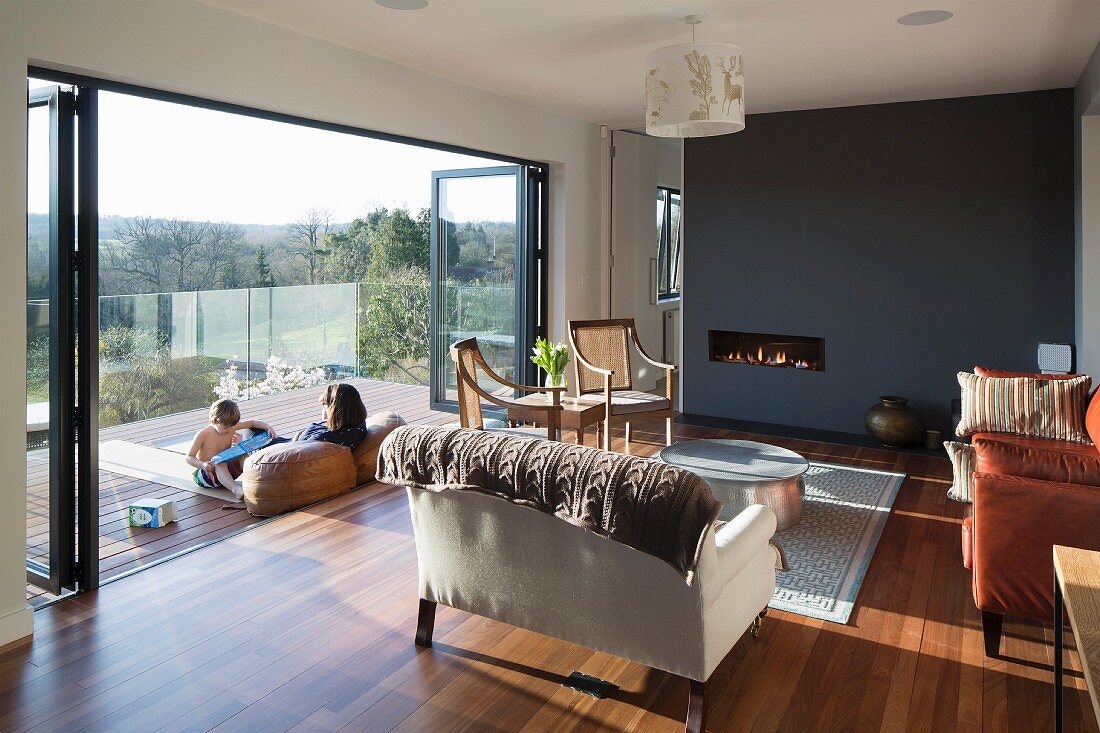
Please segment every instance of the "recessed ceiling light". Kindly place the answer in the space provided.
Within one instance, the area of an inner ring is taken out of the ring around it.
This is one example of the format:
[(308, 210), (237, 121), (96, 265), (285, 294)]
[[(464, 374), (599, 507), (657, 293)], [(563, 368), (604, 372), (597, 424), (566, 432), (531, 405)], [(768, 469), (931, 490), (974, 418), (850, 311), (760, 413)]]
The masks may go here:
[(903, 25), (912, 26), (928, 25), (943, 22), (953, 17), (953, 13), (945, 10), (924, 10), (911, 13), (898, 18), (898, 23)]
[(401, 10), (417, 10), (422, 9), (428, 6), (428, 0), (374, 0), (377, 4), (388, 9)]

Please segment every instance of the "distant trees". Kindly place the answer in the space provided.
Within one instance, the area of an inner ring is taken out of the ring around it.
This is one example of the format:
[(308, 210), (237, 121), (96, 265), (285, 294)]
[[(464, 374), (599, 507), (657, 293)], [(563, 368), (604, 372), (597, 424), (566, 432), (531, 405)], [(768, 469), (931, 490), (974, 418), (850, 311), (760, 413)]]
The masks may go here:
[[(284, 225), (237, 224), (143, 217), (101, 219), (100, 270), (101, 295), (121, 295), (320, 284), (358, 283), (357, 349), (360, 370), (365, 376), (426, 384), (428, 376), (431, 217), (429, 209), (378, 208), (346, 224), (332, 223), (332, 211), (309, 209), (295, 222)], [(439, 229), (446, 280), (443, 319), (449, 328), (472, 332), (512, 333), (515, 263), (515, 225), (511, 221), (456, 223), (443, 220)], [(210, 395), (189, 381), (209, 382), (213, 373), (201, 359), (186, 367), (171, 364), (172, 298), (157, 298), (156, 324), (140, 326), (132, 313), (139, 305), (125, 298), (103, 304), (103, 326), (111, 348), (123, 355), (105, 359), (111, 420), (125, 421), (138, 418), (138, 402), (130, 404), (124, 392), (130, 389), (158, 394), (163, 383), (180, 379), (198, 400)], [(48, 234), (48, 217), (28, 240), (29, 283), (49, 273), (37, 243), (39, 230)], [(115, 326), (121, 329), (150, 328), (141, 343), (125, 341), (126, 333), (108, 330)]]
[(364, 375), (401, 382), (426, 384), (428, 377), (430, 288), (427, 269), (407, 266), (388, 273), (384, 280), (371, 282), (361, 286), (359, 346), (360, 368)]
[[(104, 219), (100, 251), (100, 295), (123, 295), (290, 285), (385, 281), (391, 273), (411, 267), (427, 273), (430, 260), (430, 213), (428, 209), (378, 208), (346, 224), (334, 224), (328, 211), (311, 209), (295, 222), (282, 226), (240, 224), (145, 217)], [(483, 276), (486, 268), (475, 263), (493, 257), (492, 243), (511, 269), (513, 238), (506, 243), (485, 224), (456, 231), (453, 224), (443, 228), (449, 266), (454, 267), (469, 260), (476, 261), (457, 273), (464, 280), (466, 271)], [(45, 291), (48, 273), (47, 247), (29, 247), (29, 279), (35, 291)]]
[(325, 238), (323, 244), (325, 254), (321, 264), (321, 277), (323, 282), (330, 283), (359, 282), (366, 280), (371, 248), (371, 243), (373, 227), (371, 217), (354, 219), (345, 231), (329, 233)]
[(334, 243), (333, 253), (337, 252), (337, 246), (346, 246), (347, 261), (350, 266), (343, 274), (357, 276), (355, 281), (367, 281), (361, 288), (359, 348), (360, 368), (367, 375), (406, 382), (427, 383), (427, 371), (429, 310), (430, 212), (422, 209), (414, 216), (404, 208), (389, 209), (381, 208), (354, 222), (349, 226), (346, 240)]
[(291, 252), (305, 261), (309, 278), (308, 284), (316, 284), (318, 272), (322, 261), (326, 254), (323, 243), (330, 230), (332, 211), (320, 210), (310, 208), (303, 217), (296, 221), (287, 225), (287, 229), (291, 244)]
[(102, 292), (113, 294), (144, 292), (179, 292), (214, 289), (225, 280), (219, 276), (226, 269), (237, 279), (240, 271), (231, 264), (244, 236), (243, 230), (235, 224), (140, 217), (122, 220), (114, 231), (120, 246), (104, 247), (101, 255), (103, 262), (101, 269)]
[(255, 264), (255, 276), (253, 280), (253, 286), (262, 288), (275, 287), (277, 282), (267, 261), (266, 253), (262, 244), (258, 249)]
[(389, 274), (410, 267), (428, 272), (430, 258), (429, 238), (430, 234), (429, 211), (423, 208), (414, 218), (406, 209), (398, 208), (391, 211), (386, 209), (377, 210), (367, 217), (370, 242), (369, 262), (367, 272), (369, 280), (385, 279)]

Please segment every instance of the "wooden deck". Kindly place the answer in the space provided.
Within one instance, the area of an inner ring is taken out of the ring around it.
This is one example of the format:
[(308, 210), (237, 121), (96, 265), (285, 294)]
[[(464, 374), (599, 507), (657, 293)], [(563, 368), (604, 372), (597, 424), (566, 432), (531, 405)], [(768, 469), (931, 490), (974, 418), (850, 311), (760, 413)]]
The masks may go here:
[[(608, 655), (441, 606), (430, 650), (413, 645), (417, 606), (416, 556), (407, 499), (399, 488), (376, 483), (37, 612), (33, 640), (0, 650), (0, 731), (265, 731), (402, 731), (519, 731), (675, 733), (682, 731), (689, 686), (683, 679)], [(1008, 617), (1001, 659), (984, 657), (980, 617), (960, 555), (959, 526), (966, 507), (946, 499), (951, 470), (945, 458), (764, 436), (817, 461), (907, 473), (874, 554), (849, 623), (840, 625), (779, 611), (770, 613), (757, 640), (745, 635), (710, 678), (708, 732), (911, 731), (925, 733), (1036, 733), (1053, 730), (1052, 626)], [(1067, 634), (1066, 732), (1097, 733), (1073, 639)], [(620, 687), (605, 699), (593, 699), (560, 684), (575, 669), (611, 681)], [(663, 443), (660, 424), (637, 425), (631, 447), (647, 455)], [(753, 438), (743, 433), (679, 425), (677, 438)], [(622, 450), (622, 432), (616, 430), (613, 448)]]
[[(224, 510), (222, 500), (102, 470), (99, 479), (99, 561), (102, 580), (109, 578), (197, 545), (213, 541), (264, 521), (242, 510)], [(389, 410), (399, 413), (410, 423), (430, 424), (451, 422), (458, 418), (454, 414), (434, 411), (429, 408), (429, 388), (363, 379), (350, 380), (360, 391), (370, 413)], [(241, 404), (243, 417), (267, 420), (279, 433), (289, 435), (319, 417), (318, 398), (322, 387), (252, 399)], [(49, 548), (48, 519), (48, 469), (45, 451), (28, 452), (27, 539), (28, 555), (47, 565)], [(101, 431), (100, 440), (123, 440), (148, 445), (162, 439), (193, 434), (208, 422), (207, 411), (203, 409), (112, 427)], [(174, 499), (179, 512), (179, 520), (161, 529), (127, 527), (127, 507), (131, 500), (147, 496)], [(38, 588), (28, 585), (27, 597), (29, 603), (35, 606), (53, 597)]]

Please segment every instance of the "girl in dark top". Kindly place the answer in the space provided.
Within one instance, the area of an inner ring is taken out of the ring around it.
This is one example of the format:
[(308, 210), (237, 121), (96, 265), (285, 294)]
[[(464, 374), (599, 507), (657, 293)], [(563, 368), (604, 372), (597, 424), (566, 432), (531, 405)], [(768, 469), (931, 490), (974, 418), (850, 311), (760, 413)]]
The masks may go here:
[(367, 411), (359, 393), (356, 388), (346, 383), (329, 384), (320, 399), (323, 410), (323, 421), (312, 423), (294, 437), (294, 441), (320, 440), (345, 446), (353, 450), (365, 439), (367, 434), (365, 422)]

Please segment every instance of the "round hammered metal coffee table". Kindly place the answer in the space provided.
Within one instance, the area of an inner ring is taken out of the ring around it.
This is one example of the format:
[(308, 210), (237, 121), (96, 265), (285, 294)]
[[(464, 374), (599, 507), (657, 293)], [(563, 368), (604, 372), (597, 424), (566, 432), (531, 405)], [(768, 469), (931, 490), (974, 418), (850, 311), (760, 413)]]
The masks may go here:
[(795, 452), (780, 447), (752, 441), (712, 439), (678, 442), (661, 450), (658, 456), (663, 462), (689, 470), (703, 478), (710, 486), (716, 497), (724, 504), (720, 518), (730, 520), (750, 505), (761, 504), (770, 507), (777, 515), (777, 531), (782, 531), (796, 525), (801, 518), (803, 497), (805, 492), (803, 476), (809, 466), (808, 460)]

